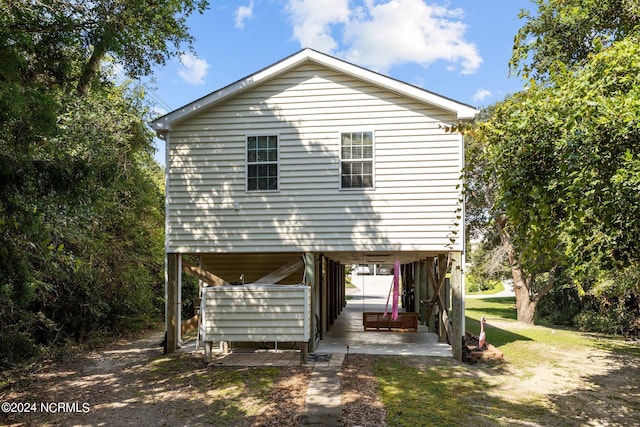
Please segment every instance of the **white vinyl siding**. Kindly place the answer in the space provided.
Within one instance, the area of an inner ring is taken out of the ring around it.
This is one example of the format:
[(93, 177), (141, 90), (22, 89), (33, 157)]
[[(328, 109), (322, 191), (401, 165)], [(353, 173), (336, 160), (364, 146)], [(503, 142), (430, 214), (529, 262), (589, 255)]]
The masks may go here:
[[(462, 136), (444, 132), (441, 125), (454, 122), (454, 115), (324, 68), (306, 64), (177, 124), (172, 130), (168, 151), (168, 251), (226, 253), (356, 251), (360, 250), (427, 251), (461, 250), (461, 196)], [(341, 192), (339, 182), (341, 166), (340, 133), (345, 130), (373, 130), (375, 138), (375, 188)], [(279, 184), (277, 192), (245, 192), (246, 135), (278, 135)]]
[(203, 342), (229, 341), (238, 342), (307, 342), (310, 337), (309, 314), (310, 310), (309, 287), (300, 285), (247, 285), (243, 286), (219, 286), (205, 288), (201, 304), (201, 313), (203, 313), (202, 338)]

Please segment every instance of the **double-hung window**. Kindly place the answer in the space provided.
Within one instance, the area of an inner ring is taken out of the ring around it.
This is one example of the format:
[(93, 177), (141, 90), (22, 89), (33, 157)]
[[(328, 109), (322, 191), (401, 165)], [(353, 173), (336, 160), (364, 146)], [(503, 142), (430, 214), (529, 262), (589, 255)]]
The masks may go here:
[(278, 135), (261, 135), (259, 136), (247, 136), (247, 165), (246, 170), (247, 184), (247, 191), (274, 191), (278, 190)]
[(373, 132), (345, 132), (341, 134), (341, 188), (345, 189), (366, 188), (373, 188), (374, 184), (373, 167), (373, 157), (374, 153), (373, 140)]

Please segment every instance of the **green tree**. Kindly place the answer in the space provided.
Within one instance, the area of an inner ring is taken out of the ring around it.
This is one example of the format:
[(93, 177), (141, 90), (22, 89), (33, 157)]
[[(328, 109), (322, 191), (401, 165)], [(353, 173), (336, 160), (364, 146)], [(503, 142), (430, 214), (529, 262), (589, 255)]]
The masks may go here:
[[(520, 116), (509, 117), (509, 112), (520, 105), (520, 97), (531, 95), (527, 92), (515, 95), (493, 106), (487, 114), (481, 115), (471, 131), (467, 132), (466, 145), (467, 149), (465, 174), (467, 185), (465, 192), (470, 211), (475, 214), (468, 218), (468, 227), (480, 233), (486, 253), (490, 255), (491, 271), (498, 272), (502, 263), (511, 272), (516, 296), (517, 319), (524, 322), (533, 322), (536, 305), (549, 291), (555, 282), (555, 273), (561, 260), (557, 228), (548, 225), (553, 219), (549, 217), (548, 200), (552, 196), (537, 189), (541, 179), (550, 172), (540, 170), (536, 155), (530, 153), (531, 147), (523, 147), (518, 139), (525, 139), (529, 136), (526, 128), (520, 128), (513, 122)], [(532, 120), (543, 116), (534, 114)], [(539, 125), (531, 124), (535, 129)], [(545, 245), (538, 244), (538, 239)]]
[(636, 32), (640, 16), (640, 6), (636, 0), (535, 0), (536, 12), (522, 11), (520, 16), (526, 21), (515, 37), (510, 69), (530, 80), (527, 89), (508, 98), (486, 111), (474, 131), (469, 132), (467, 176), (476, 188), (468, 188), (468, 203), (479, 207), (470, 209), (472, 222), (486, 225), (487, 221), (496, 228), (514, 278), (519, 319), (532, 322), (537, 304), (560, 280), (573, 280), (583, 294), (589, 288), (610, 280), (613, 275), (635, 276), (628, 271), (637, 269), (637, 199), (637, 107)]
[(186, 22), (187, 17), (195, 11), (203, 12), (208, 5), (208, 0), (101, 0), (92, 2), (80, 1), (73, 1), (78, 19), (78, 25), (81, 29), (81, 42), (85, 48), (84, 65), (78, 81), (77, 90), (79, 95), (84, 95), (90, 86), (91, 81), (97, 77), (100, 63), (109, 53), (121, 63), (130, 76), (134, 78), (151, 74), (151, 67), (156, 64), (164, 64), (167, 59), (182, 53), (181, 44), (186, 43), (190, 44), (193, 40)]
[(640, 23), (640, 3), (636, 0), (533, 0), (538, 9), (533, 14), (527, 10), (521, 11), (520, 18), (526, 21), (515, 36), (512, 57), (510, 63), (511, 69), (539, 81), (546, 81), (551, 75), (565, 67), (579, 67), (586, 62), (591, 54), (599, 51), (602, 46), (608, 46), (616, 41), (621, 40), (634, 31)]
[[(630, 35), (590, 55), (581, 69), (560, 68), (550, 73), (548, 82), (544, 86), (531, 82), (530, 87), (497, 105), (490, 119), (479, 124), (473, 135), (482, 147), (482, 157), (498, 184), (493, 214), (504, 243), (508, 248), (518, 301), (518, 315), (521, 320), (532, 321), (536, 303), (552, 287), (558, 270), (570, 265), (574, 279), (595, 282), (601, 272), (615, 272), (625, 268), (637, 268), (640, 257), (638, 242), (640, 203), (637, 171), (640, 152), (640, 46), (636, 35)], [(536, 286), (534, 282), (542, 275), (544, 284)]]
[[(190, 48), (192, 40), (186, 20), (194, 12), (203, 12), (208, 6), (208, 0), (97, 0), (93, 1), (77, 0), (41, 0), (37, 1), (3, 0), (1, 7), (5, 17), (4, 36), (9, 38), (11, 43), (19, 42), (25, 53), (31, 51), (39, 55), (28, 60), (38, 62), (47, 72), (48, 76), (68, 81), (74, 84), (78, 96), (84, 96), (95, 80), (103, 77), (100, 72), (101, 63), (109, 56), (116, 59), (132, 78), (149, 75), (153, 65), (164, 64), (167, 59), (183, 53), (183, 44)], [(68, 63), (77, 63), (78, 67), (70, 67)]]
[(188, 47), (191, 41), (186, 25), (186, 16), (207, 6), (206, 0), (121, 0), (75, 1), (42, 0), (34, 1), (5, 0), (0, 2), (0, 366), (10, 365), (37, 353), (39, 347), (72, 339), (82, 340), (97, 331), (109, 331), (127, 326), (133, 318), (144, 318), (162, 307), (164, 204), (163, 172), (153, 159), (153, 135), (146, 124), (149, 118), (142, 94), (129, 83), (118, 85), (102, 65), (115, 60), (132, 78), (149, 73), (152, 65), (180, 53), (183, 42)]

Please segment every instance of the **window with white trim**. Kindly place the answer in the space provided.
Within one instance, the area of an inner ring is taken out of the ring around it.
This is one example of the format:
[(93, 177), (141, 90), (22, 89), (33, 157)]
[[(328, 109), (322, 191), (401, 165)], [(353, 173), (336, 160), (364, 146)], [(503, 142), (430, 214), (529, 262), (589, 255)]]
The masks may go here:
[(373, 188), (374, 184), (373, 171), (373, 132), (345, 132), (341, 134), (341, 188), (345, 189), (362, 188)]
[(247, 184), (247, 191), (273, 191), (278, 190), (278, 135), (261, 135), (259, 136), (247, 136), (247, 164), (246, 168)]

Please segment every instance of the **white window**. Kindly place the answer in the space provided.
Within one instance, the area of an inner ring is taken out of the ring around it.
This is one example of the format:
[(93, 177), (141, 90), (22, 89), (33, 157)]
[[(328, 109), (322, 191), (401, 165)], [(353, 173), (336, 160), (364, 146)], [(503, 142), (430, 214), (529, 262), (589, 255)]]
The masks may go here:
[(278, 190), (278, 139), (277, 135), (262, 135), (258, 136), (247, 136), (247, 151), (246, 182), (247, 191), (273, 191)]
[(373, 132), (346, 132), (341, 134), (341, 188), (345, 189), (362, 188), (373, 188), (374, 184), (373, 167), (373, 155), (374, 151), (373, 142)]

